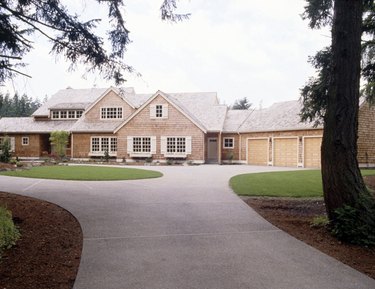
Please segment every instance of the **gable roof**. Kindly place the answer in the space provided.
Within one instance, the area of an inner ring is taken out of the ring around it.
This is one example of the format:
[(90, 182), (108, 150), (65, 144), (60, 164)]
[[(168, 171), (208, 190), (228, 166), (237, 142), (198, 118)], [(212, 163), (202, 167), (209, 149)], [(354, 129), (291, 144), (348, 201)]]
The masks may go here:
[(268, 108), (257, 110), (253, 110), (249, 116), (240, 126), (238, 130), (240, 132), (254, 132), (277, 131), (293, 130), (314, 129), (321, 129), (322, 126), (313, 127), (313, 123), (305, 122), (301, 122), (299, 114), (303, 105), (297, 100), (292, 101), (288, 101), (276, 103)]
[(130, 106), (133, 108), (135, 108), (134, 106), (126, 97), (127, 94), (134, 94), (134, 90), (133, 88), (129, 88), (128, 90), (125, 88), (119, 89), (111, 86), (111, 87), (106, 90), (93, 102), (87, 107), (84, 114), (88, 113), (91, 109), (105, 97), (109, 92), (113, 91), (117, 96), (123, 100)]
[(200, 129), (204, 132), (206, 133), (206, 129), (199, 120), (195, 118), (195, 116), (190, 113), (178, 100), (159, 90), (151, 97), (138, 109), (127, 119), (118, 127), (115, 129), (114, 133), (115, 133), (128, 123), (128, 122), (136, 116), (152, 102), (155, 98), (159, 96), (163, 98), (175, 108), (192, 122)]

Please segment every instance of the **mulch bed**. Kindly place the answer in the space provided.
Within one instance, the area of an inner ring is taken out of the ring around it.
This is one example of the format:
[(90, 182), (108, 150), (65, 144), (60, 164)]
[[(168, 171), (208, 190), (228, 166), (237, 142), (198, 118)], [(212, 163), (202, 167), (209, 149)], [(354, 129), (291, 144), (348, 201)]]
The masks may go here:
[(375, 279), (375, 248), (366, 248), (340, 242), (329, 233), (325, 227), (312, 227), (311, 222), (315, 216), (320, 216), (325, 214), (325, 208), (323, 200), (319, 199), (262, 198), (248, 198), (244, 201), (254, 209), (269, 222), (298, 239), (342, 262)]
[(0, 289), (49, 289), (53, 288), (64, 289), (72, 289), (78, 269), (82, 248), (82, 232), (79, 223), (70, 213), (58, 206), (50, 203), (32, 198), (0, 192), (0, 205), (5, 205), (8, 209), (12, 211), (15, 224), (19, 227), (21, 234), (21, 238), (14, 247), (5, 251), (5, 253), (0, 261)]

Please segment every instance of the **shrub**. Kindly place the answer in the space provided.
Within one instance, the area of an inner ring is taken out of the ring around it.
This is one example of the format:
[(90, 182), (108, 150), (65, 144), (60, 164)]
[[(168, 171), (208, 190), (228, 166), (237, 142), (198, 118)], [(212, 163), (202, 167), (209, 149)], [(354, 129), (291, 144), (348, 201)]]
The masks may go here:
[(108, 151), (107, 148), (104, 152), (104, 156), (105, 162), (109, 162), (110, 156)]
[(0, 162), (8, 163), (10, 161), (11, 157), (11, 145), (9, 137), (5, 137), (0, 147), (0, 152), (1, 150), (0, 157)]
[(353, 244), (365, 246), (375, 246), (375, 202), (372, 196), (368, 195), (361, 195), (357, 202), (356, 206), (354, 207), (347, 205), (344, 206), (335, 210), (335, 218), (332, 229), (332, 233), (339, 239)]
[(51, 143), (51, 145), (55, 146), (56, 152), (59, 157), (62, 158), (65, 156), (66, 148), (67, 145), (69, 140), (69, 132), (65, 131), (52, 131), (49, 139)]
[(0, 257), (1, 259), (2, 252), (6, 249), (10, 248), (11, 246), (15, 245), (16, 241), (20, 238), (20, 234), (17, 228), (14, 224), (12, 218), (11, 212), (5, 208), (4, 207), (0, 207)]

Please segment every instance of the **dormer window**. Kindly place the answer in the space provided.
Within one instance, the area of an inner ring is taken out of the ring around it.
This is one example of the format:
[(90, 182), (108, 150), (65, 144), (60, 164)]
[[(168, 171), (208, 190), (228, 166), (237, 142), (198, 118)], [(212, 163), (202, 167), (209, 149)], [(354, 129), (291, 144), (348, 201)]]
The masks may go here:
[(51, 114), (51, 118), (54, 119), (77, 119), (81, 117), (83, 113), (83, 110), (52, 110)]
[(122, 111), (122, 107), (102, 107), (101, 110), (101, 119), (119, 119), (123, 118)]
[(167, 119), (168, 117), (168, 104), (157, 104), (155, 105), (150, 105), (150, 118), (153, 119)]

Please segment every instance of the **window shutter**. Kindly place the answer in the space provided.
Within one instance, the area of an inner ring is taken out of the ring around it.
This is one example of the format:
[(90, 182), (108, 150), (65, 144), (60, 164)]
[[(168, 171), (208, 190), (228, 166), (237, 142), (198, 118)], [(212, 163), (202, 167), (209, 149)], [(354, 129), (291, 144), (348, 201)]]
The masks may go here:
[(192, 138), (191, 136), (187, 136), (185, 139), (186, 150), (186, 154), (191, 154), (192, 150)]
[(129, 137), (128, 135), (127, 140), (127, 153), (132, 153), (133, 151), (133, 137)]
[(152, 136), (151, 139), (151, 154), (156, 154), (156, 136)]
[(160, 151), (161, 149), (161, 154), (166, 154), (167, 148), (167, 137), (163, 136), (161, 136), (160, 141), (161, 139)]
[(15, 150), (15, 137), (10, 137), (10, 141), (11, 151), (14, 152)]
[(162, 114), (163, 118), (168, 118), (168, 104), (163, 104), (162, 109)]
[(150, 105), (150, 118), (152, 119), (156, 118), (156, 105)]

